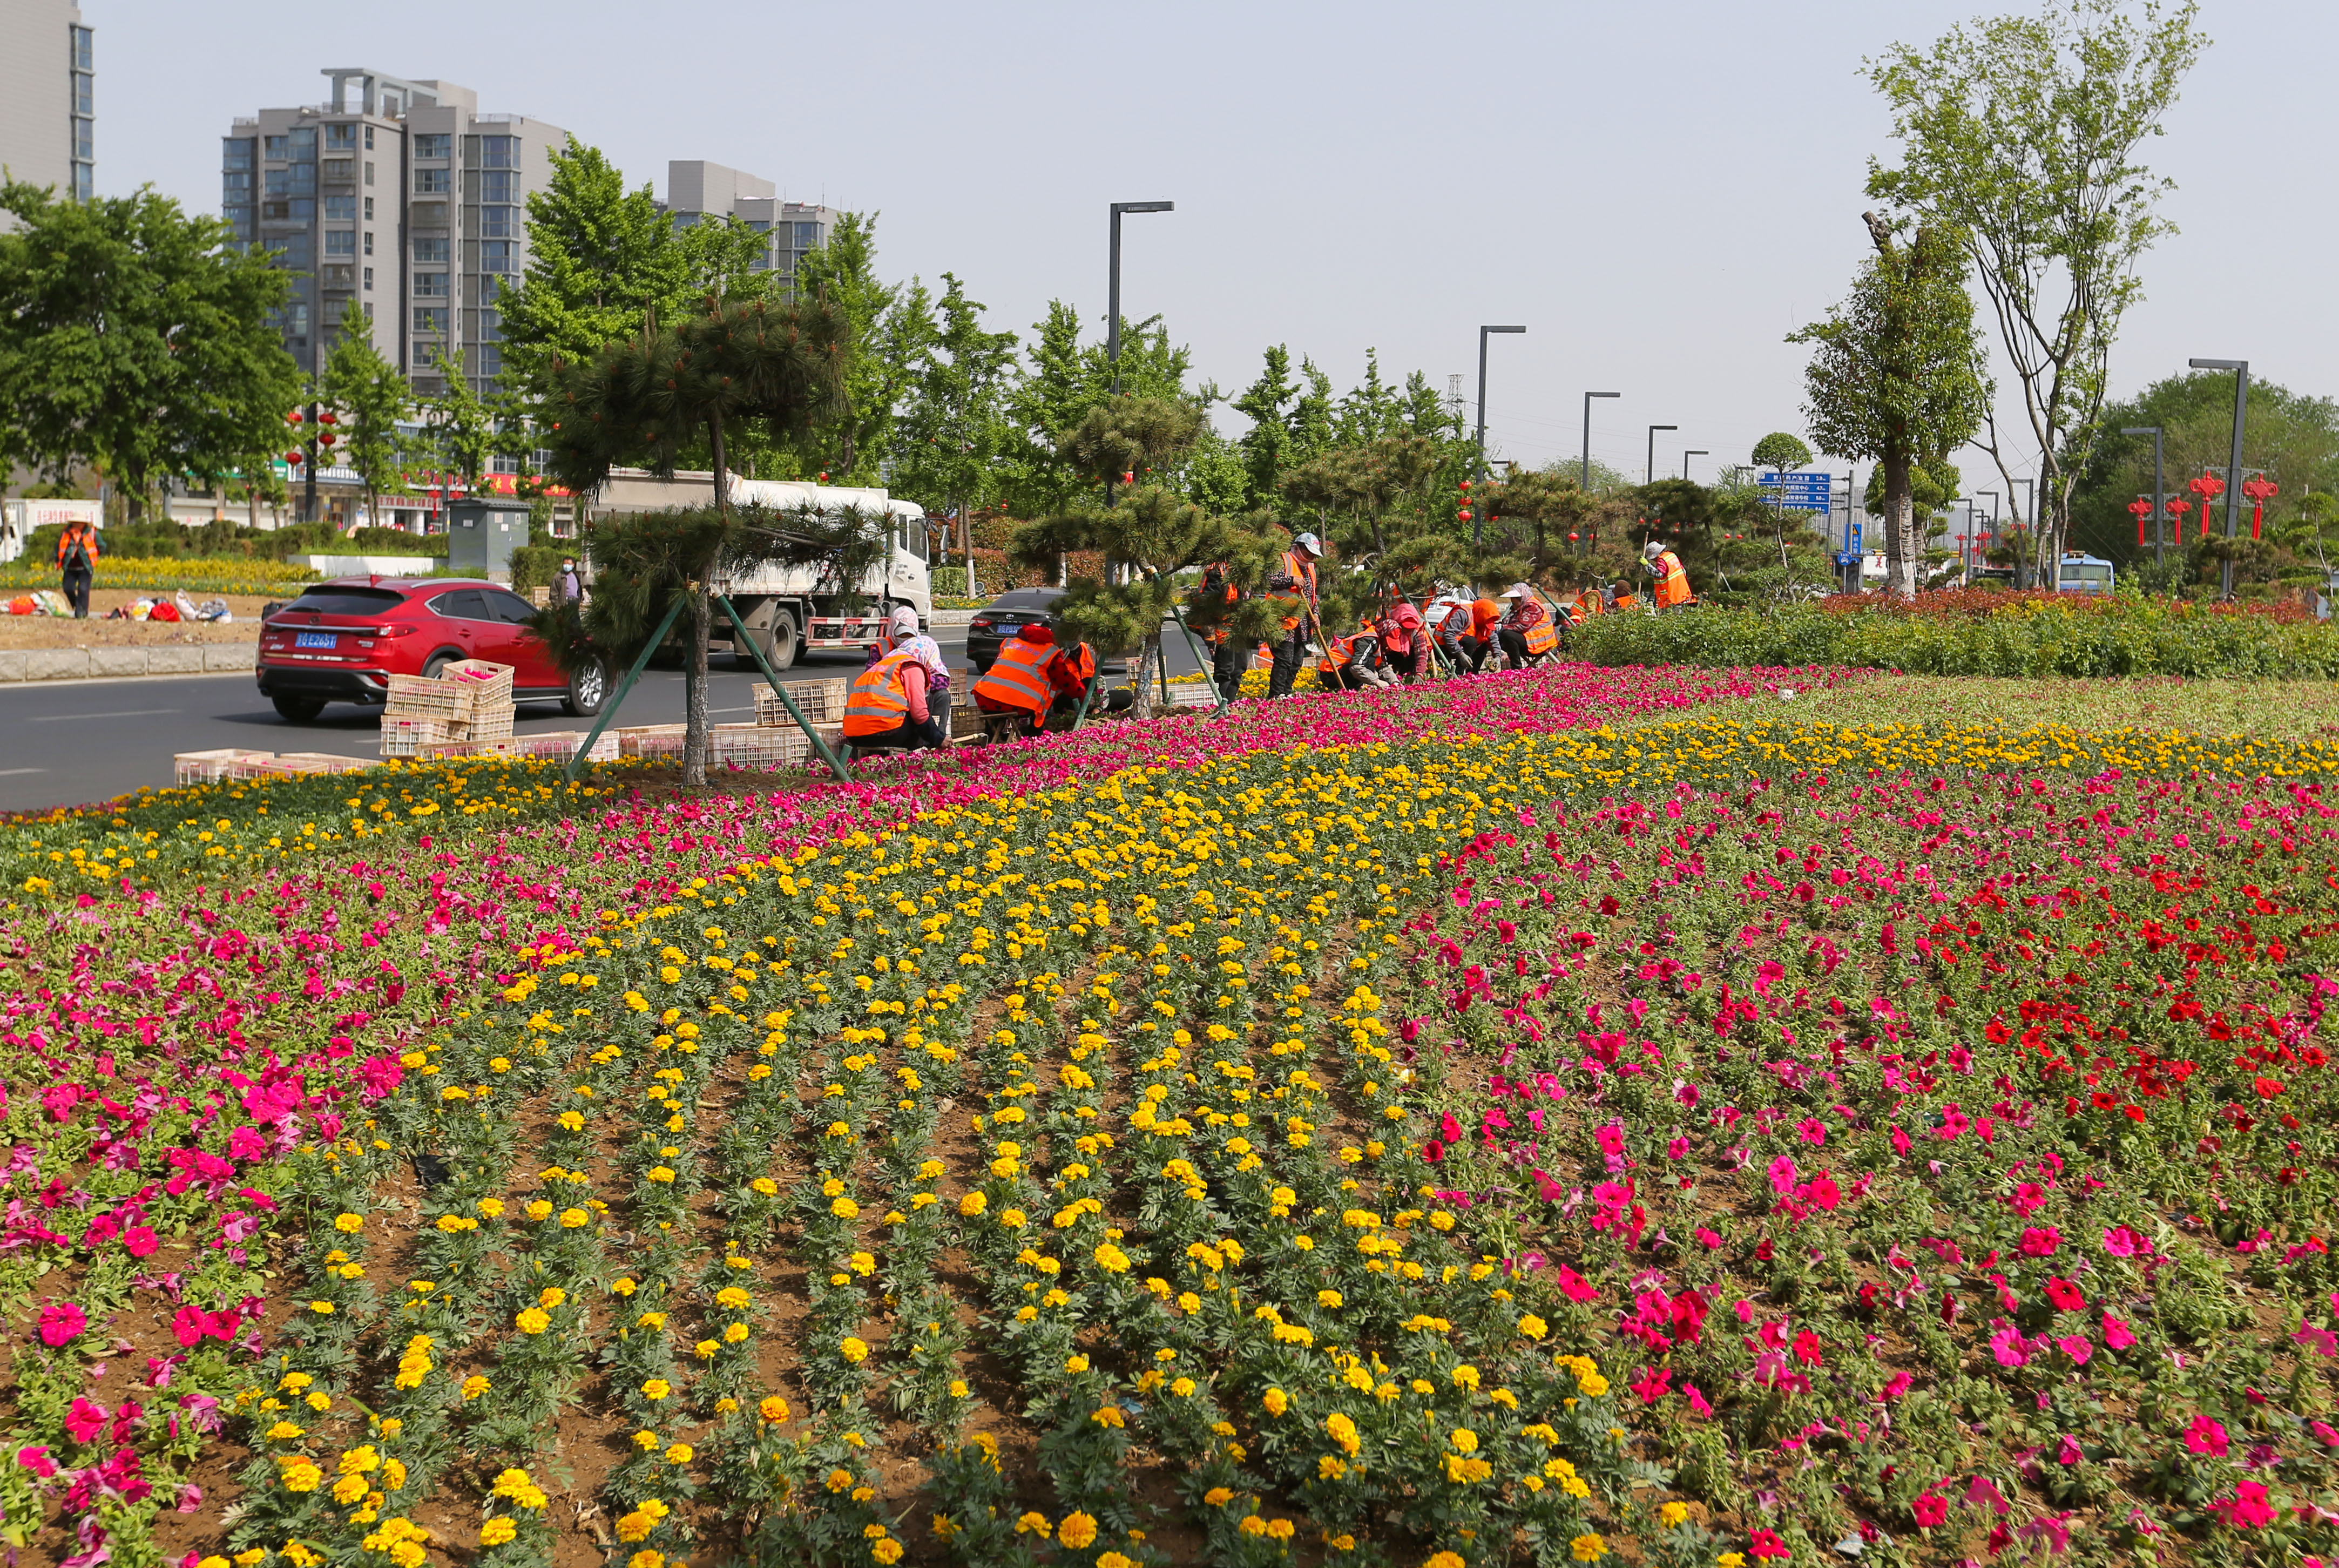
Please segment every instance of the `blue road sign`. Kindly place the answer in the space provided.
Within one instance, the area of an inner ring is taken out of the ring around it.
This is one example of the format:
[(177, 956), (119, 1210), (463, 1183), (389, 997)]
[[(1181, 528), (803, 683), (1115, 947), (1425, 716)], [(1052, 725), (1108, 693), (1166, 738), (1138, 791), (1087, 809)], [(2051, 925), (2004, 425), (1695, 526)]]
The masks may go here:
[(1770, 503), (1785, 508), (1824, 512), (1831, 510), (1833, 496), (1833, 475), (1822, 472), (1791, 472), (1758, 476), (1758, 483), (1769, 493)]
[(1850, 554), (1858, 555), (1863, 553), (1862, 537), (1863, 525), (1855, 519), (1849, 527), (1847, 544), (1847, 549)]

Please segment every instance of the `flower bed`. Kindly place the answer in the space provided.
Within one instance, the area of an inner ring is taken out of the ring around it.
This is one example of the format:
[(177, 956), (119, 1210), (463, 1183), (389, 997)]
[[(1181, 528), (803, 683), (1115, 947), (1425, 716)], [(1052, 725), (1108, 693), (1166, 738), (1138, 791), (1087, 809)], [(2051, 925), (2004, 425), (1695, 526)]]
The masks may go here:
[[(2329, 1550), (2323, 1441), (2330, 1171), (2315, 975), (2329, 942), (2327, 747), (2076, 735), (1862, 734), (1690, 718), (1456, 739), (1393, 702), (1389, 739), (1278, 745), (1282, 704), (1249, 749), (1134, 766), (1086, 733), (958, 774), (818, 795), (611, 805), (594, 817), (134, 910), (46, 902), (6, 1028), (54, 1065), (8, 1081), (22, 1197), (0, 1264), (19, 1337), (13, 1519), (82, 1486), (99, 1544), (289, 1558), (538, 1561), (569, 1531), (639, 1566), (740, 1551), (773, 1561), (1255, 1561), (1646, 1557), (1979, 1553), (1988, 1543)], [(188, 1477), (239, 1450), (242, 1474), (180, 1515)]]
[[(104, 588), (172, 592), (182, 588), (192, 595), (283, 596), (318, 579), (315, 570), (286, 563), (250, 557), (107, 557), (99, 561), (94, 584)], [(20, 560), (0, 568), (0, 594), (32, 588), (56, 588), (60, 577), (54, 566)]]

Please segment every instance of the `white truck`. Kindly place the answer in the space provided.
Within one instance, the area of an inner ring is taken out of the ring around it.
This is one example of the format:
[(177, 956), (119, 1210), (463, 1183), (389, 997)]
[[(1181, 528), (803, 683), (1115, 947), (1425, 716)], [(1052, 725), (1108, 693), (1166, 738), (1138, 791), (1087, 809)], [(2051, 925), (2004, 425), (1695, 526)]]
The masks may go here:
[[(890, 520), (885, 558), (870, 567), (858, 587), (855, 609), (846, 610), (844, 585), (820, 566), (770, 563), (746, 573), (722, 575), (710, 586), (731, 599), (774, 669), (787, 670), (804, 652), (860, 652), (876, 641), (889, 611), (904, 604), (916, 610), (922, 628), (930, 626), (933, 608), (925, 510), (914, 502), (891, 498), (884, 488), (828, 486), (807, 482), (732, 478), (728, 485), (733, 505), (760, 505), (784, 514), (809, 507), (826, 515), (854, 509)], [(713, 478), (709, 472), (682, 471), (667, 481), (642, 470), (618, 468), (597, 493), (589, 510), (592, 516), (637, 513), (713, 503)], [(727, 622), (710, 627), (712, 642), (729, 644)]]

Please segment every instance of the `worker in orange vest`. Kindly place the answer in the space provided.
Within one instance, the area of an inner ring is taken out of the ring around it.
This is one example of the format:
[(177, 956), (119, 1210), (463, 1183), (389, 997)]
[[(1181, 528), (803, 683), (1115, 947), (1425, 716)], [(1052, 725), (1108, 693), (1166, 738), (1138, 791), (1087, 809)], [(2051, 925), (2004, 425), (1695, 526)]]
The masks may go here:
[(1049, 625), (1033, 621), (1021, 626), (1015, 637), (1002, 643), (991, 667), (975, 683), (972, 691), (977, 707), (985, 713), (1020, 715), (1019, 727), (1024, 735), (1037, 734), (1055, 696), (1049, 668), (1062, 657)]
[(1643, 548), (1643, 564), (1655, 580), (1652, 599), (1659, 610), (1670, 610), (1685, 606), (1695, 600), (1685, 571), (1677, 555), (1655, 539), (1650, 539)]
[(1501, 597), (1510, 606), (1498, 626), (1498, 639), (1511, 667), (1519, 668), (1554, 651), (1559, 638), (1541, 601), (1529, 584), (1515, 583)]
[(1467, 629), (1457, 640), (1458, 651), (1472, 673), (1483, 672), (1490, 656), (1495, 656), (1499, 647), (1496, 632), (1503, 616), (1502, 606), (1495, 599), (1482, 596), (1471, 601), (1466, 607)]
[(1283, 553), (1276, 572), (1268, 578), (1268, 596), (1283, 606), (1282, 638), (1274, 647), (1268, 693), (1270, 699), (1290, 695), (1301, 665), (1303, 646), (1310, 635), (1323, 636), (1315, 564), (1326, 554), (1320, 540), (1313, 532), (1303, 532), (1296, 538), (1292, 548)]
[(56, 560), (62, 575), (63, 594), (73, 607), (74, 619), (87, 618), (90, 590), (101, 548), (95, 531), (88, 522), (77, 518), (66, 524), (59, 538)]
[(851, 687), (843, 725), (844, 736), (851, 745), (862, 751), (929, 749), (945, 745), (943, 715), (929, 710), (929, 672), (912, 650), (903, 647), (883, 656), (855, 678)]

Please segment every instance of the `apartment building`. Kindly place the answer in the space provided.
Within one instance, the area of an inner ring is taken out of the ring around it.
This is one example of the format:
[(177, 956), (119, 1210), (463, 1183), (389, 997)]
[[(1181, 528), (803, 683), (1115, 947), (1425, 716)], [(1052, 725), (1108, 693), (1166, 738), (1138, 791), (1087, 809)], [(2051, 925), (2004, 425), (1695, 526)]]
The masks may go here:
[(751, 264), (752, 270), (776, 271), (783, 280), (792, 280), (797, 261), (807, 252), (826, 244), (839, 213), (823, 205), (805, 204), (779, 199), (773, 181), (700, 159), (669, 161), (666, 207), (678, 227), (686, 227), (709, 215), (735, 217), (768, 238), (762, 253)]
[(295, 281), (279, 321), (288, 352), (312, 374), (321, 369), (349, 303), (359, 303), (378, 350), (404, 371), (419, 394), (439, 393), (450, 366), (484, 394), (503, 371), (498, 294), (518, 283), (526, 265), (525, 199), (549, 184), (552, 154), (569, 142), (566, 130), (524, 115), (479, 113), (474, 90), (435, 79), (403, 79), (367, 67), (325, 69), (331, 93), (325, 104), (271, 110), (234, 121), (222, 143), (222, 212), (242, 242), (266, 247)]
[(55, 190), (59, 195), (84, 200), (94, 194), (94, 37), (78, 7), (68, 0), (6, 0), (0, 4), (0, 164), (11, 178)]

